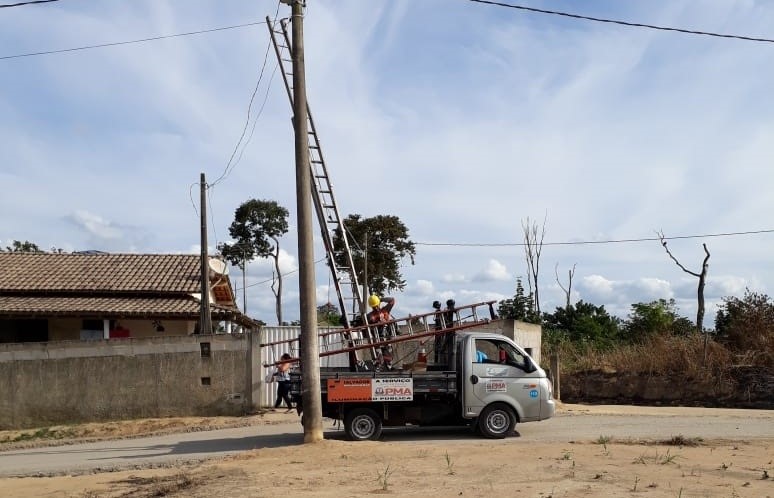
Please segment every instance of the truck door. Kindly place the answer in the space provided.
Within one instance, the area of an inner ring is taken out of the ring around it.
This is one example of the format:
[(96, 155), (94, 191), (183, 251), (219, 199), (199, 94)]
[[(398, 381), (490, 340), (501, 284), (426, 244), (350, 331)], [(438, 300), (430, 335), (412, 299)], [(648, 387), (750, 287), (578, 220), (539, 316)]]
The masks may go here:
[(548, 394), (540, 392), (540, 384), (534, 372), (534, 366), (527, 356), (507, 341), (494, 338), (476, 338), (469, 344), (475, 348), (468, 357), (472, 359), (471, 372), (472, 385), (466, 390), (465, 405), (477, 412), (486, 405), (498, 401), (504, 401), (511, 405), (515, 404), (523, 421), (539, 418), (541, 393), (544, 397)]

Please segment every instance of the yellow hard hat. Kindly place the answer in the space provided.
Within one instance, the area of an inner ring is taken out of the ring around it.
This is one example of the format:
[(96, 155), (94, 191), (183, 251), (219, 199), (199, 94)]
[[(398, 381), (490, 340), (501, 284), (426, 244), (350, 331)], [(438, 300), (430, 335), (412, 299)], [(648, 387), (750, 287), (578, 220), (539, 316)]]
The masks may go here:
[(373, 294), (368, 298), (368, 305), (371, 307), (378, 307), (380, 304), (380, 299), (377, 295)]

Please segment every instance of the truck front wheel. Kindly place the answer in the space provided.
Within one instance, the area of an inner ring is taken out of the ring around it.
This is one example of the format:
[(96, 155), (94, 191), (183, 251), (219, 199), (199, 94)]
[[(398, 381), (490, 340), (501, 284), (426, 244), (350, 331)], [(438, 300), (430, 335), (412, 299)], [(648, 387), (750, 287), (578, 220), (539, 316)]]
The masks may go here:
[(369, 408), (355, 408), (348, 412), (344, 420), (345, 432), (348, 438), (353, 441), (376, 440), (382, 435), (382, 421), (378, 414), (373, 410)]
[(516, 421), (516, 417), (511, 408), (502, 403), (494, 403), (485, 407), (482, 411), (477, 422), (477, 428), (481, 435), (488, 438), (497, 439), (503, 439), (515, 430)]

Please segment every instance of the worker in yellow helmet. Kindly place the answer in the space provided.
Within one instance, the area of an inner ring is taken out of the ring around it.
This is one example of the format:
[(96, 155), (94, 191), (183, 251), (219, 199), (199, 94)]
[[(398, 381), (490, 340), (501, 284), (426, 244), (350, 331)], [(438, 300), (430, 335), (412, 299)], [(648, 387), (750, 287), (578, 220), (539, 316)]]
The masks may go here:
[[(369, 325), (375, 326), (375, 332), (381, 340), (397, 334), (389, 332), (395, 330), (394, 324), (386, 324), (393, 319), (390, 313), (395, 303), (395, 299), (391, 297), (385, 297), (381, 300), (375, 293), (368, 297), (368, 304), (371, 310), (366, 316)], [(388, 370), (392, 369), (392, 347), (388, 344), (381, 347), (381, 368)]]
[[(376, 324), (389, 321), (393, 319), (390, 313), (395, 303), (395, 299), (391, 297), (385, 297), (381, 300), (375, 293), (368, 297), (368, 304), (371, 310), (367, 315), (368, 324)], [(382, 302), (385, 305), (381, 306)]]

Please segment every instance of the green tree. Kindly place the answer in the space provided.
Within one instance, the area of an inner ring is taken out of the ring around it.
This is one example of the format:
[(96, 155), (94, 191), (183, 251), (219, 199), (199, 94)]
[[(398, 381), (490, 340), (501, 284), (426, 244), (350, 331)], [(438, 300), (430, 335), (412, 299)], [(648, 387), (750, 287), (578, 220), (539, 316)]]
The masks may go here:
[[(27, 252), (40, 253), (44, 252), (34, 243), (27, 241), (26, 240), (22, 242), (14, 239), (11, 246), (6, 246), (5, 251), (8, 252)], [(0, 251), (4, 251), (1, 247)]]
[[(362, 283), (366, 279), (363, 270), (367, 259), (367, 285), (371, 292), (382, 295), (394, 290), (402, 290), (406, 284), (400, 271), (401, 259), (408, 258), (413, 266), (415, 253), (415, 245), (409, 238), (408, 229), (398, 217), (389, 215), (380, 215), (369, 218), (363, 218), (357, 214), (351, 214), (342, 222), (346, 230), (358, 281)], [(336, 229), (333, 239), (334, 257), (338, 265), (347, 266), (346, 256), (344, 250), (344, 241), (340, 230)]]
[(498, 313), (501, 318), (519, 320), (531, 323), (540, 323), (539, 317), (534, 309), (534, 300), (529, 296), (525, 296), (525, 291), (520, 277), (517, 279), (516, 292), (513, 298), (500, 301), (498, 305)]
[(723, 298), (723, 303), (716, 315), (715, 326), (719, 340), (726, 342), (734, 350), (744, 352), (750, 351), (755, 353), (756, 358), (764, 360), (759, 363), (774, 366), (774, 303), (768, 295), (754, 292), (746, 289), (743, 299), (728, 297)]
[(318, 325), (329, 326), (341, 326), (341, 315), (338, 307), (329, 302), (323, 305), (317, 307), (317, 321)]
[(648, 303), (638, 303), (631, 305), (631, 311), (623, 328), (623, 334), (628, 341), (635, 342), (640, 342), (649, 336), (657, 334), (669, 334), (684, 335), (694, 327), (688, 319), (680, 316), (674, 299), (667, 300), (661, 299)]
[(573, 342), (584, 343), (592, 343), (601, 347), (609, 347), (616, 341), (620, 332), (620, 320), (607, 312), (603, 306), (598, 306), (579, 300), (576, 304), (563, 308), (557, 307), (553, 314), (543, 314), (543, 327), (552, 331), (554, 337), (565, 337)]
[(256, 258), (272, 258), (274, 265), (272, 274), (273, 278), (271, 288), (275, 298), (277, 323), (282, 325), (282, 277), (279, 266), (279, 255), (280, 251), (279, 238), (288, 231), (288, 210), (280, 205), (275, 201), (251, 199), (241, 204), (235, 211), (234, 219), (229, 228), (229, 232), (235, 243), (223, 243), (219, 248), (222, 256), (227, 260), (244, 271), (247, 263)]

